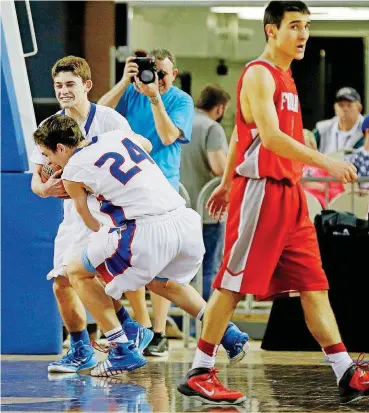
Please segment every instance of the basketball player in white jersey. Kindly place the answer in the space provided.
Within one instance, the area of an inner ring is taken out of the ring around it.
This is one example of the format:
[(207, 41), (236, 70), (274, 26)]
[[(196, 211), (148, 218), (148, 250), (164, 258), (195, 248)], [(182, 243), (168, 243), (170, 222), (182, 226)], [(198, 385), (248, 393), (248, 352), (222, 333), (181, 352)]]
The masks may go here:
[[(45, 121), (34, 134), (35, 141), (49, 161), (63, 167), (63, 183), (85, 225), (92, 231), (86, 248), (67, 265), (67, 274), (72, 285), (83, 303), (98, 323), (111, 344), (108, 358), (91, 371), (91, 375), (102, 376), (112, 375), (142, 367), (146, 362), (126, 336), (116, 315), (112, 301), (104, 292), (117, 300), (127, 291), (134, 291), (146, 285), (156, 293), (168, 299), (195, 316), (201, 319), (205, 306), (204, 300), (189, 284), (197, 272), (204, 254), (201, 219), (195, 211), (185, 207), (185, 201), (172, 187), (156, 164), (144, 149), (152, 146), (148, 140), (130, 131), (117, 130), (97, 136), (90, 142), (85, 140), (75, 121), (67, 116), (55, 115)], [(234, 340), (236, 327), (230, 323), (222, 342), (231, 361), (239, 361), (244, 342), (240, 340), (241, 333)], [(100, 215), (92, 214), (89, 208), (88, 197), (89, 192), (100, 202)], [(105, 289), (95, 276), (98, 272), (106, 283)], [(164, 274), (168, 280), (166, 284), (154, 278)], [(111, 222), (105, 226), (100, 216), (108, 216)], [(230, 352), (234, 351), (235, 360), (230, 357)]]
[[(64, 275), (64, 266), (73, 252), (83, 249), (90, 231), (84, 224), (75, 209), (71, 200), (64, 200), (64, 217), (55, 240), (54, 259), (54, 269), (47, 275), (48, 280), (54, 278), (53, 289), (64, 324), (69, 332), (71, 340), (71, 351), (60, 360), (49, 364), (48, 371), (62, 373), (74, 372), (88, 369), (96, 365), (97, 363), (87, 330), (87, 320), (85, 310), (80, 300), (67, 279)], [(117, 129), (130, 132), (131, 129), (126, 119), (111, 108), (93, 104), (88, 99), (88, 93), (92, 86), (90, 67), (84, 59), (73, 56), (67, 56), (57, 61), (51, 71), (56, 96), (62, 109), (59, 113), (73, 118), (79, 126), (83, 135), (88, 139), (102, 133)], [(36, 165), (32, 181), (32, 190), (41, 197), (56, 196), (60, 197), (66, 195), (60, 176), (62, 171), (57, 171), (47, 182), (42, 183), (40, 175), (43, 165), (48, 162), (36, 145), (31, 159)], [(134, 322), (118, 301), (114, 303), (119, 318), (130, 338), (138, 337), (138, 344), (141, 350), (149, 344), (153, 334), (150, 330), (144, 329)], [(95, 198), (89, 196), (89, 205), (92, 211), (99, 209), (99, 205)], [(135, 295), (140, 293), (132, 293), (129, 297), (134, 311), (138, 310)]]

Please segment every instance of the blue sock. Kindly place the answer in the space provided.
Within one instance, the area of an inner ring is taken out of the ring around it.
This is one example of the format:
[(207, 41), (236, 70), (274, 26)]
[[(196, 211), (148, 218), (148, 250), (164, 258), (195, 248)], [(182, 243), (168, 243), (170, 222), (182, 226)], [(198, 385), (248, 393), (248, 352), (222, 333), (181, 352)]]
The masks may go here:
[(83, 330), (78, 332), (70, 332), (70, 340), (71, 346), (78, 342), (78, 341), (82, 340), (84, 344), (90, 345), (90, 340), (87, 328)]
[(120, 310), (116, 313), (118, 319), (122, 326), (126, 321), (134, 321), (131, 317), (128, 312), (123, 305)]

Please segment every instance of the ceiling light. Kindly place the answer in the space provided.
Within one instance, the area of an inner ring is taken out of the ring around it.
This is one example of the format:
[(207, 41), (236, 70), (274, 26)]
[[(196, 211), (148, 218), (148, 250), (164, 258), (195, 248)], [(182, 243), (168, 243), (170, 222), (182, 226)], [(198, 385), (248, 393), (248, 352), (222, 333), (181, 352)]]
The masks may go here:
[[(359, 7), (310, 7), (311, 17), (311, 21), (318, 20), (369, 20), (369, 8)], [(212, 7), (210, 12), (217, 13), (226, 14), (230, 13), (237, 14), (240, 19), (251, 20), (262, 20), (263, 18), (265, 9), (262, 7)]]

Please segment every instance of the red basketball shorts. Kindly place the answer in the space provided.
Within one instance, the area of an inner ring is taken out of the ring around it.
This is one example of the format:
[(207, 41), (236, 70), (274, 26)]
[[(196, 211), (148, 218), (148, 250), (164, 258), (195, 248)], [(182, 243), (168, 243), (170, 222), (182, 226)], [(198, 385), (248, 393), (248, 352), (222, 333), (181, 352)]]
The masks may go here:
[(291, 292), (328, 290), (328, 283), (322, 266), (315, 228), (309, 217), (305, 196), (300, 184), (291, 185), (267, 178), (256, 180), (238, 176), (234, 180), (232, 185), (226, 230), (224, 257), (221, 267), (213, 283), (213, 287), (218, 289), (222, 288), (244, 294), (255, 294), (259, 300), (268, 299), (278, 294)]

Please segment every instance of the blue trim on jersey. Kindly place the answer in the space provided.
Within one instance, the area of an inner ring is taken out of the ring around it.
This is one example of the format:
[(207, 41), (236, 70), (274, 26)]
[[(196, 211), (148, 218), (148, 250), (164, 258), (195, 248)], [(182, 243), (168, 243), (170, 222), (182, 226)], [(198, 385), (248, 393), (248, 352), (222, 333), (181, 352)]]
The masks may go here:
[[(96, 113), (96, 104), (90, 102), (90, 109), (87, 120), (86, 121), (85, 128), (84, 126), (86, 136), (88, 135), (90, 128)], [(61, 115), (65, 116), (66, 114), (66, 112), (64, 108), (60, 113)]]
[(112, 202), (107, 200), (101, 195), (100, 194), (97, 198), (97, 199), (100, 203), (100, 211), (103, 213), (108, 214), (111, 219), (115, 227), (121, 227), (125, 224), (126, 220), (126, 219), (123, 208), (118, 206), (115, 206)]
[(132, 254), (131, 247), (134, 235), (136, 229), (136, 225), (135, 220), (131, 220), (126, 222), (126, 228), (120, 230), (120, 238), (116, 252), (109, 258), (105, 260), (105, 264), (112, 276), (115, 276), (123, 273), (127, 268), (131, 267), (131, 262)]
[(92, 122), (96, 113), (96, 104), (92, 103), (90, 103), (90, 109), (87, 121), (86, 122), (84, 129), (85, 129), (86, 136), (88, 135)]
[(98, 142), (98, 136), (96, 136), (92, 138), (88, 145), (84, 146), (80, 148), (75, 149), (72, 154), (72, 156), (75, 154), (79, 152), (83, 149), (89, 146)]

